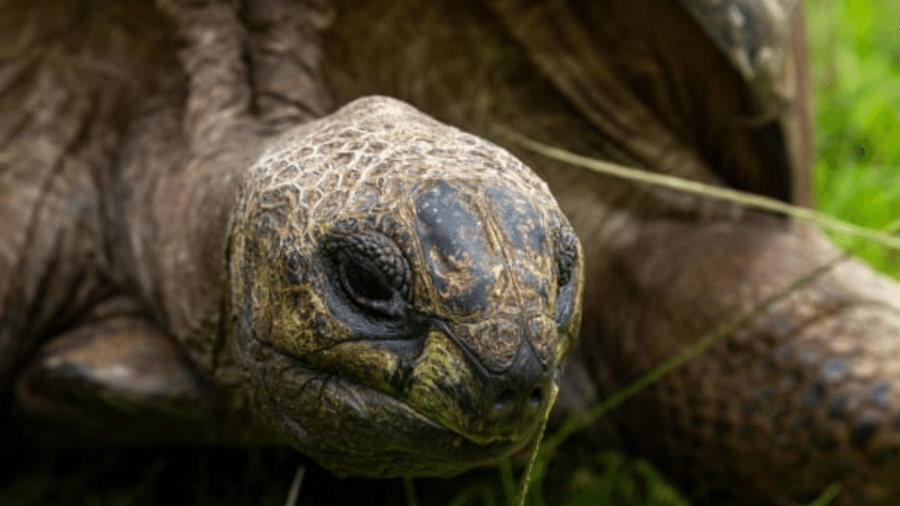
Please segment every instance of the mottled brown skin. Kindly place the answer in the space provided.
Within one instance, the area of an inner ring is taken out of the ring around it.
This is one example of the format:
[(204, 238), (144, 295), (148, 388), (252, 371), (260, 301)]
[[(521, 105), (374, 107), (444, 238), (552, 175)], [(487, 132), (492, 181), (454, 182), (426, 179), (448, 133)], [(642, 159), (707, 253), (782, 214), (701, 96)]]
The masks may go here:
[[(254, 3), (240, 13), (229, 2), (175, 2), (110, 4), (82, 13), (64, 2), (33, 11), (11, 2), (0, 6), (20, 44), (5, 43), (15, 57), (4, 61), (3, 158), (0, 167), (0, 211), (0, 351), (4, 412), (34, 435), (61, 435), (77, 442), (207, 441), (222, 444), (289, 444), (336, 474), (378, 477), (455, 474), (514, 452), (533, 439), (559, 390), (560, 364), (579, 328), (583, 262), (578, 241), (544, 181), (502, 148), (427, 117), (410, 106), (386, 97), (363, 98), (332, 112), (320, 77), (319, 6), (275, 0)], [(43, 44), (60, 18), (69, 46)], [(130, 33), (128, 23), (150, 24), (146, 32)]]
[[(4, 150), (1, 195), (13, 194), (0, 209), (1, 222), (25, 224), (4, 230), (0, 259), (2, 313), (0, 362), (5, 381), (20, 377), (15, 402), (37, 413), (89, 415), (104, 407), (89, 404), (92, 390), (52, 376), (47, 360), (71, 342), (75, 350), (122, 329), (148, 327), (128, 354), (160, 356), (150, 364), (188, 363), (155, 401), (126, 387), (110, 411), (122, 417), (123, 439), (162, 436), (146, 427), (169, 422), (187, 439), (265, 440), (246, 420), (258, 421), (261, 432), (278, 423), (278, 396), (221, 401), (221, 394), (267, 378), (257, 370), (233, 366), (238, 357), (258, 353), (255, 363), (302, 375), (295, 365), (284, 367), (272, 344), (299, 356), (310, 353), (280, 331), (297, 322), (263, 319), (274, 331), (242, 348), (215, 315), (232, 314), (231, 328), (249, 334), (257, 319), (247, 318), (237, 286), (297, 291), (273, 270), (291, 264), (290, 250), (246, 249), (264, 235), (241, 233), (227, 256), (218, 248), (226, 239), (207, 224), (224, 220), (220, 203), (237, 198), (236, 188), (217, 176), (227, 167), (249, 167), (264, 160), (257, 139), (324, 114), (356, 97), (376, 93), (398, 97), (451, 124), (491, 138), (498, 123), (561, 147), (645, 168), (808, 204), (810, 131), (803, 31), (796, 19), (782, 37), (781, 59), (748, 59), (727, 50), (734, 32), (716, 32), (716, 23), (696, 23), (685, 9), (703, 0), (570, 2), (335, 2), (333, 17), (302, 3), (278, 11), (279, 2), (255, 2), (240, 18), (215, 2), (204, 16), (164, 4), (169, 20), (138, 2), (154, 29), (105, 43), (68, 26), (66, 53), (91, 57), (65, 60), (74, 70), (48, 63), (33, 70), (23, 58), (4, 60), (0, 133), (10, 147), (16, 139), (38, 139), (43, 149)], [(584, 435), (602, 444), (617, 443), (654, 459), (702, 503), (785, 504), (807, 501), (835, 481), (842, 483), (841, 504), (894, 504), (898, 494), (900, 289), (853, 260), (845, 262), (760, 315), (685, 366), (668, 375)], [(586, 409), (716, 327), (752, 310), (759, 302), (840, 255), (819, 233), (781, 218), (599, 176), (519, 150), (519, 155), (544, 178), (585, 245), (584, 323), (578, 344), (568, 358), (556, 419)], [(384, 361), (384, 352), (349, 342), (319, 360), (390, 392), (390, 381), (354, 364)], [(173, 19), (189, 42), (180, 64), (174, 61)], [(302, 252), (305, 226), (274, 228)], [(78, 10), (59, 1), (59, 14), (35, 16), (51, 24)], [(15, 375), (49, 335), (55, 335), (21, 376)], [(96, 365), (130, 359), (109, 348)], [(16, 46), (20, 30), (0, 30), (6, 46)], [(238, 257), (225, 281), (214, 266)], [(215, 388), (191, 381), (212, 371)], [(240, 197), (242, 203), (265, 196), (263, 188)], [(498, 366), (510, 352), (506, 347), (491, 355)], [(341, 428), (319, 427), (324, 441)], [(63, 402), (79, 392), (90, 394), (72, 405)], [(253, 223), (252, 214), (237, 214), (236, 223)], [(359, 417), (377, 431), (384, 421)], [(0, 19), (20, 27), (19, 17), (3, 15)], [(277, 192), (274, 209), (290, 196)], [(278, 384), (288, 392), (303, 382)]]

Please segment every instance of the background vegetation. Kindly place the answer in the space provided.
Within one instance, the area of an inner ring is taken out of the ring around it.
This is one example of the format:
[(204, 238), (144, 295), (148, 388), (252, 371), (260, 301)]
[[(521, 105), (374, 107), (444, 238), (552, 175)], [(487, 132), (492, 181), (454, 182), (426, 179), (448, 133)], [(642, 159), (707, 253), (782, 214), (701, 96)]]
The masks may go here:
[[(446, 504), (505, 505), (515, 485), (510, 461), (494, 469), (471, 473), (458, 481), (420, 480), (407, 484), (399, 480), (375, 483), (335, 480), (289, 451), (200, 450), (181, 448), (168, 450), (148, 450), (44, 452), (6, 452), (0, 459), (0, 505), (115, 505), (156, 504), (284, 504), (296, 469), (303, 462), (306, 470), (305, 482), (319, 487), (320, 496), (301, 494), (301, 504), (333, 503), (344, 504)], [(895, 28), (900, 15), (900, 0), (811, 0), (807, 6), (813, 60), (817, 133), (817, 159), (814, 176), (815, 192), (819, 208), (855, 223), (881, 229), (900, 215), (900, 85), (900, 31)], [(682, 506), (688, 505), (649, 464), (612, 452), (594, 456), (589, 464), (572, 467), (556, 461), (529, 498), (532, 504), (555, 504), (562, 493), (571, 505)], [(858, 251), (876, 268), (900, 278), (900, 253), (863, 243)], [(835, 240), (846, 247), (857, 246), (856, 240), (836, 234)]]
[[(900, 0), (816, 0), (808, 2), (807, 9), (813, 68), (817, 135), (816, 140), (817, 159), (814, 174), (814, 184), (818, 206), (824, 211), (861, 225), (882, 228), (900, 215), (900, 84), (900, 34), (896, 22), (900, 17)], [(834, 239), (843, 246), (861, 246), (860, 255), (881, 271), (900, 278), (900, 252), (886, 250), (875, 245), (863, 244), (839, 235)]]

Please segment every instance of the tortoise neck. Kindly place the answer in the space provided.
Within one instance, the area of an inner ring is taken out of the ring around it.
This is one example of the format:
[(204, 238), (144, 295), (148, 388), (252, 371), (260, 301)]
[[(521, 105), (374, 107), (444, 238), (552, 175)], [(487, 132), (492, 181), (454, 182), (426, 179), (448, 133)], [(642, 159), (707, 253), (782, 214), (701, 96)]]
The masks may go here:
[(247, 130), (237, 131), (218, 147), (197, 152), (188, 147), (182, 134), (182, 117), (176, 104), (136, 122), (137, 127), (124, 151), (123, 165), (119, 168), (114, 212), (119, 215), (110, 217), (123, 240), (111, 241), (110, 247), (116, 251), (117, 265), (124, 289), (140, 303), (157, 325), (177, 339), (201, 367), (212, 366), (217, 340), (211, 338), (210, 333), (218, 335), (225, 270), (225, 251), (228, 241), (230, 216), (236, 201), (244, 170), (254, 162), (265, 140)]

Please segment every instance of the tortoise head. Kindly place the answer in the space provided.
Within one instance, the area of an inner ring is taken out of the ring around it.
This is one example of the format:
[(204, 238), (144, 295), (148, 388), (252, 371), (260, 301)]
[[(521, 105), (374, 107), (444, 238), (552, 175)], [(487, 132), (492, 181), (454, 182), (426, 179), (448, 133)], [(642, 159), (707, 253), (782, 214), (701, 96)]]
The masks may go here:
[(583, 267), (579, 243), (545, 184), (517, 159), (493, 144), (433, 120), (405, 104), (386, 98), (366, 98), (353, 102), (332, 115), (292, 130), (273, 143), (249, 172), (232, 226), (229, 260), (233, 346), (252, 383), (255, 406), (263, 415), (262, 425), (336, 473), (371, 476), (452, 474), (510, 453), (532, 440), (558, 386), (561, 362), (578, 331)]

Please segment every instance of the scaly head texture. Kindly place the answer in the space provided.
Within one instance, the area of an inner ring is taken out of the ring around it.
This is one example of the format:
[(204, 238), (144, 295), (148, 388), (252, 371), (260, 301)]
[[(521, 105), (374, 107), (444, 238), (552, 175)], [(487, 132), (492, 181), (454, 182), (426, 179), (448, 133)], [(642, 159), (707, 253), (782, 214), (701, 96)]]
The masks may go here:
[(501, 147), (438, 122), (394, 99), (376, 97), (357, 100), (331, 115), (289, 131), (272, 144), (246, 174), (241, 198), (232, 220), (229, 259), (231, 326), (229, 348), (252, 382), (247, 394), (257, 406), (261, 425), (337, 473), (376, 476), (451, 474), (512, 452), (532, 439), (560, 378), (560, 363), (578, 331), (583, 264), (579, 243), (544, 182)]

